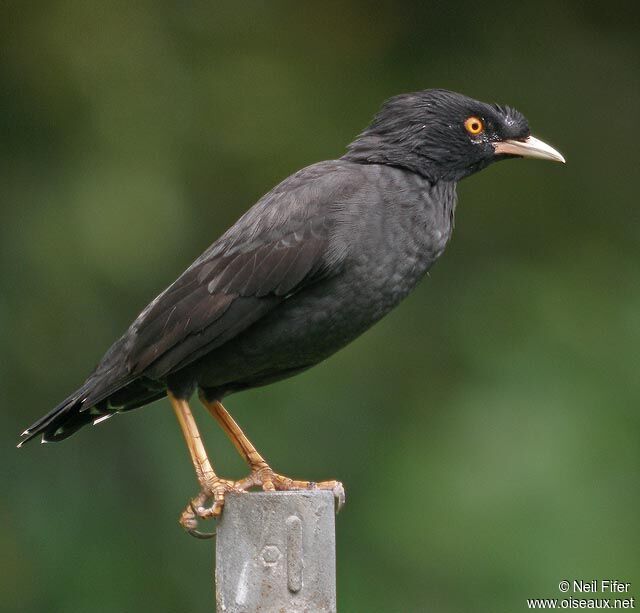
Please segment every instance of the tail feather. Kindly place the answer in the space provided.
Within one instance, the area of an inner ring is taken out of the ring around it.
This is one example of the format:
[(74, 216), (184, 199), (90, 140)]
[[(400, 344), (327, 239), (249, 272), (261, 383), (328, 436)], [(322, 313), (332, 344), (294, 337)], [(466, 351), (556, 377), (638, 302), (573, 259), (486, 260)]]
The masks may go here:
[[(41, 434), (43, 442), (47, 442), (60, 439), (70, 435), (83, 425), (96, 418), (95, 411), (80, 412), (88, 390), (86, 385), (79, 389), (34, 423), (22, 433), (22, 439), (18, 446), (19, 447)], [(78, 417), (82, 416), (82, 423), (78, 423)]]
[(152, 388), (137, 376), (130, 372), (123, 357), (127, 353), (126, 349), (129, 338), (127, 333), (111, 346), (98, 365), (82, 386), (48, 413), (35, 422), (22, 433), (22, 439), (18, 447), (42, 434), (42, 443), (63, 440), (85, 425), (124, 410), (145, 404), (158, 396), (159, 387)]
[(42, 435), (42, 442), (57, 442), (65, 439), (84, 426), (92, 423), (96, 424), (120, 412), (131, 410), (145, 405), (166, 395), (164, 389), (154, 388), (150, 389), (139, 382), (126, 383), (105, 389), (94, 388), (94, 382), (88, 380), (84, 385), (49, 412), (34, 423), (22, 433), (22, 439), (18, 445), (20, 447), (37, 436)]

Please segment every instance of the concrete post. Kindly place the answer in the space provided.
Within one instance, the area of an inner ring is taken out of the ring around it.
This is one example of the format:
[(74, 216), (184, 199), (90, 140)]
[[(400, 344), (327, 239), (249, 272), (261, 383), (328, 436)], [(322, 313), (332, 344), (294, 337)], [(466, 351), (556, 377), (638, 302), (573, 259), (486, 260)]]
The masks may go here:
[(335, 528), (334, 497), (331, 491), (310, 491), (262, 492), (226, 495), (224, 512), (217, 528), (215, 577), (217, 613), (270, 613), (274, 612), (299, 613), (334, 613), (336, 608), (335, 563)]

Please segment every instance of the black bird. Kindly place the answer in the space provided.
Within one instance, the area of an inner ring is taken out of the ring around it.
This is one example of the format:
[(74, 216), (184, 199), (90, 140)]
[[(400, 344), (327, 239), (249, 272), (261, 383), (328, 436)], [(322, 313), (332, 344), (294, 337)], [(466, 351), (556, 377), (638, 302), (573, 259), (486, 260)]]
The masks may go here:
[[(221, 399), (234, 392), (270, 383), (304, 371), (348, 344), (398, 304), (413, 288), (443, 252), (453, 230), (457, 182), (498, 160), (514, 157), (531, 157), (565, 162), (561, 154), (531, 135), (526, 118), (514, 108), (483, 103), (450, 91), (435, 89), (396, 96), (387, 101), (369, 126), (339, 159), (317, 163), (294, 173), (266, 194), (180, 276), (145, 308), (121, 338), (115, 342), (81, 387), (24, 432), (21, 444), (41, 434), (43, 442), (61, 441), (83, 426), (141, 406), (168, 395), (188, 445), (201, 489), (181, 515), (181, 524), (195, 536), (198, 518), (219, 516), (227, 491), (244, 491), (254, 486), (270, 489), (331, 488), (340, 500), (344, 496), (341, 484), (335, 481), (316, 483), (292, 480), (274, 472), (221, 404)], [(187, 401), (196, 388), (205, 407), (211, 412), (252, 469), (248, 478), (235, 482), (219, 478), (210, 464)]]

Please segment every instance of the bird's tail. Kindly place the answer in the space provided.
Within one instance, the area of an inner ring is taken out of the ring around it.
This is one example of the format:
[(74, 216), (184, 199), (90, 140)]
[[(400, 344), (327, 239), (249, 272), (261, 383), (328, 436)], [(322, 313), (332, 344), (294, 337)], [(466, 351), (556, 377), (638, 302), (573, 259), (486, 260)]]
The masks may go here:
[(36, 421), (22, 433), (22, 439), (18, 447), (40, 435), (43, 443), (60, 441), (68, 437), (82, 427), (90, 423), (95, 423), (116, 414), (109, 397), (130, 383), (126, 366), (119, 358), (125, 338), (123, 337), (114, 343), (94, 370), (79, 389), (69, 396), (48, 413)]
[(81, 387), (24, 431), (18, 447), (40, 435), (43, 443), (62, 441), (84, 426), (92, 423), (96, 424), (120, 412), (130, 410), (144, 405), (165, 395), (164, 384), (154, 383), (131, 373), (122, 357), (123, 349), (127, 339), (126, 334), (114, 343), (93, 372)]
[(65, 439), (83, 426), (110, 416), (115, 413), (102, 410), (98, 407), (93, 407), (87, 410), (83, 407), (91, 386), (86, 382), (84, 385), (49, 412), (35, 422), (21, 434), (22, 439), (18, 447), (42, 434), (42, 442), (53, 442)]
[(91, 423), (95, 425), (118, 413), (131, 410), (145, 405), (164, 396), (166, 392), (163, 385), (151, 385), (145, 381), (120, 379), (112, 380), (105, 379), (95, 372), (82, 386), (48, 413), (35, 422), (21, 434), (22, 438), (18, 447), (40, 435), (43, 443), (57, 442), (65, 439), (84, 426)]

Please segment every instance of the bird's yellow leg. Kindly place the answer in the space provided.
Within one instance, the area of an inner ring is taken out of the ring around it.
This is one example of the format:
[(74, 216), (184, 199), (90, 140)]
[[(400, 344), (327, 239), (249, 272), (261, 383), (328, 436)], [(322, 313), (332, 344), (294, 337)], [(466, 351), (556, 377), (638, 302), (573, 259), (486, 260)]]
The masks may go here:
[(238, 489), (245, 491), (253, 487), (262, 487), (264, 491), (283, 490), (295, 490), (324, 489), (332, 491), (336, 499), (337, 508), (340, 509), (345, 500), (345, 492), (341, 483), (334, 480), (319, 482), (297, 480), (278, 474), (273, 470), (244, 433), (238, 424), (220, 402), (216, 400), (210, 402), (201, 392), (200, 397), (201, 401), (206, 408), (217, 421), (251, 469), (250, 475), (234, 484)]
[[(215, 534), (198, 532), (197, 528), (198, 518), (206, 519), (219, 516), (222, 511), (225, 494), (229, 491), (241, 491), (232, 481), (220, 478), (215, 472), (209, 460), (197, 426), (192, 414), (187, 400), (177, 398), (169, 391), (168, 396), (181, 428), (189, 450), (201, 491), (187, 506), (181, 515), (180, 522), (187, 532), (199, 538), (209, 538)], [(211, 506), (206, 506), (208, 501), (212, 502)]]

